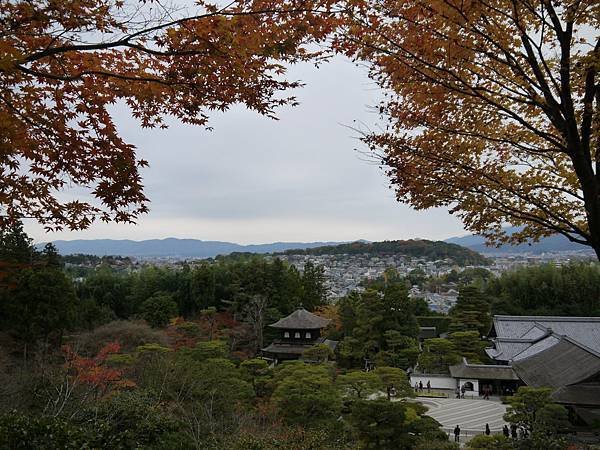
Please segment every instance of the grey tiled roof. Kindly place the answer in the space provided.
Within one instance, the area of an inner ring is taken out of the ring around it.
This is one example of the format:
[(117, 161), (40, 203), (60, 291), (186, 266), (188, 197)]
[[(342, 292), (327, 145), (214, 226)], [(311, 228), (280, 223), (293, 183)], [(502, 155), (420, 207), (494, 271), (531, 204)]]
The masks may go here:
[(548, 335), (548, 329), (536, 323), (536, 324), (525, 333), (519, 338), (526, 339), (539, 339), (547, 335)]
[(495, 365), (488, 365), (468, 364), (464, 358), (462, 363), (455, 365), (449, 367), (451, 376), (455, 378), (472, 379), (503, 380), (517, 380), (519, 379), (513, 370), (511, 366)]
[(551, 347), (559, 342), (561, 337), (553, 334), (548, 336), (532, 344), (527, 348), (521, 352), (515, 355), (511, 359), (514, 361), (526, 358), (534, 355), (546, 349)]
[(582, 383), (572, 386), (565, 386), (558, 389), (552, 394), (553, 400), (559, 403), (572, 404), (591, 406), (600, 407), (600, 383)]
[(330, 322), (330, 320), (313, 314), (302, 308), (296, 310), (291, 314), (270, 325), (269, 327), (285, 329), (320, 329), (326, 327)]
[(494, 339), (495, 347), (495, 351), (490, 351), (493, 349), (486, 349), (486, 351), (490, 357), (500, 361), (509, 361), (516, 355), (522, 352), (531, 346), (534, 341), (521, 339)]
[(552, 387), (560, 387), (581, 382), (586, 380), (600, 372), (600, 354), (581, 345), (577, 342), (567, 337), (561, 337), (559, 341), (554, 345), (526, 358), (513, 361), (512, 365), (516, 373), (526, 385), (537, 387), (547, 386)]
[(595, 351), (600, 352), (600, 317), (573, 317), (551, 316), (509, 316), (497, 315), (493, 317), (494, 329), (498, 338), (520, 339), (525, 338), (535, 339), (534, 336), (540, 334), (540, 329), (546, 329), (559, 335), (567, 336), (574, 340)]

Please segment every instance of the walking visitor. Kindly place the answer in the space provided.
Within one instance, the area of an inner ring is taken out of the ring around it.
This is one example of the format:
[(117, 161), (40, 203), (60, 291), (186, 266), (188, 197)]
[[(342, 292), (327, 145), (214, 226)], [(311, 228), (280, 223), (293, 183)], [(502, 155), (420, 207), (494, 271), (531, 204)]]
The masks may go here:
[(459, 426), (460, 425), (457, 425), (454, 430), (454, 437), (455, 442), (459, 442), (460, 440), (460, 434), (461, 430)]

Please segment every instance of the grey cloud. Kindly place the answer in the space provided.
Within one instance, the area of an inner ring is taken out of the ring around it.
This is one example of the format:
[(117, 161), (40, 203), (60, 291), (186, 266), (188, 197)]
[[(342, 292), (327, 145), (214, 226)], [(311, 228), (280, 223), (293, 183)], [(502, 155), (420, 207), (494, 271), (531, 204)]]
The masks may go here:
[(355, 132), (347, 127), (357, 123), (376, 128), (379, 119), (368, 108), (377, 103), (378, 94), (362, 69), (343, 59), (338, 59), (318, 70), (306, 65), (293, 68), (289, 77), (302, 79), (308, 85), (296, 92), (301, 103), (298, 107), (280, 109), (277, 122), (236, 106), (224, 114), (214, 113), (210, 123), (214, 132), (171, 121), (169, 130), (143, 130), (124, 107), (116, 109), (118, 127), (126, 139), (137, 146), (139, 155), (151, 163), (143, 172), (146, 194), (151, 200), (151, 214), (140, 218), (138, 226), (96, 225), (84, 233), (60, 233), (44, 236), (39, 227), (28, 223), (28, 230), (39, 240), (95, 237), (140, 239), (171, 236), (249, 242), (305, 240), (394, 239), (415, 237), (440, 238), (461, 234), (462, 226), (444, 211), (416, 212), (394, 201), (394, 193), (386, 187), (388, 182), (377, 166), (364, 161), (354, 149), (358, 144)]

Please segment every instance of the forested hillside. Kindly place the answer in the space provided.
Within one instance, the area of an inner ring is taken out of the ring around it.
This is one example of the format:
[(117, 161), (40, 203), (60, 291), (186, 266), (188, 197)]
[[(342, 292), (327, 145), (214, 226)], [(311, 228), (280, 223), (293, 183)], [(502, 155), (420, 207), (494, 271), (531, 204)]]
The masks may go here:
[(485, 265), (489, 264), (489, 260), (478, 253), (461, 246), (440, 241), (418, 240), (396, 240), (394, 241), (372, 242), (365, 242), (359, 241), (351, 243), (329, 246), (325, 246), (307, 249), (293, 250), (286, 251), (285, 254), (309, 254), (314, 255), (337, 254), (369, 254), (375, 256), (382, 256), (396, 254), (424, 258), (429, 260), (450, 259), (460, 265)]
[[(44, 448), (173, 449), (257, 450), (358, 449), (377, 443), (376, 448), (427, 448), (454, 449), (436, 421), (424, 415), (425, 408), (417, 403), (391, 402), (392, 395), (414, 397), (404, 367), (415, 358), (417, 325), (414, 308), (402, 281), (389, 290), (369, 293), (352, 304), (342, 320), (337, 306), (326, 304), (323, 269), (308, 263), (302, 273), (280, 260), (269, 261), (256, 257), (228, 258), (175, 269), (148, 267), (129, 272), (102, 264), (73, 281), (54, 248), (48, 244), (41, 253), (35, 249), (20, 226), (0, 234), (1, 285), (0, 290), (0, 449)], [(305, 351), (306, 361), (285, 362), (274, 367), (260, 357), (260, 349), (276, 337), (268, 325), (301, 306), (331, 320), (331, 326), (322, 331), (329, 339), (343, 339), (346, 350), (337, 368), (330, 347), (316, 344)], [(378, 354), (382, 362), (373, 372), (361, 372), (362, 355)], [(376, 336), (378, 345), (369, 343)]]

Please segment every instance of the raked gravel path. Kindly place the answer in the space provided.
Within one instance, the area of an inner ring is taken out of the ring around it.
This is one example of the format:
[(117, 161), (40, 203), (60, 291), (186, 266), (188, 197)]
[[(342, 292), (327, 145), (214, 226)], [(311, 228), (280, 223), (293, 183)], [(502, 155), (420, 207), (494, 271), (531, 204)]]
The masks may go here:
[(503, 416), (506, 411), (506, 406), (498, 401), (490, 400), (468, 399), (436, 398), (418, 398), (415, 399), (429, 408), (426, 414), (435, 419), (440, 423), (445, 431), (452, 433), (456, 425), (459, 425), (463, 434), (468, 436), (483, 433), (485, 429), (485, 423), (489, 424), (492, 434), (500, 433), (505, 423)]

